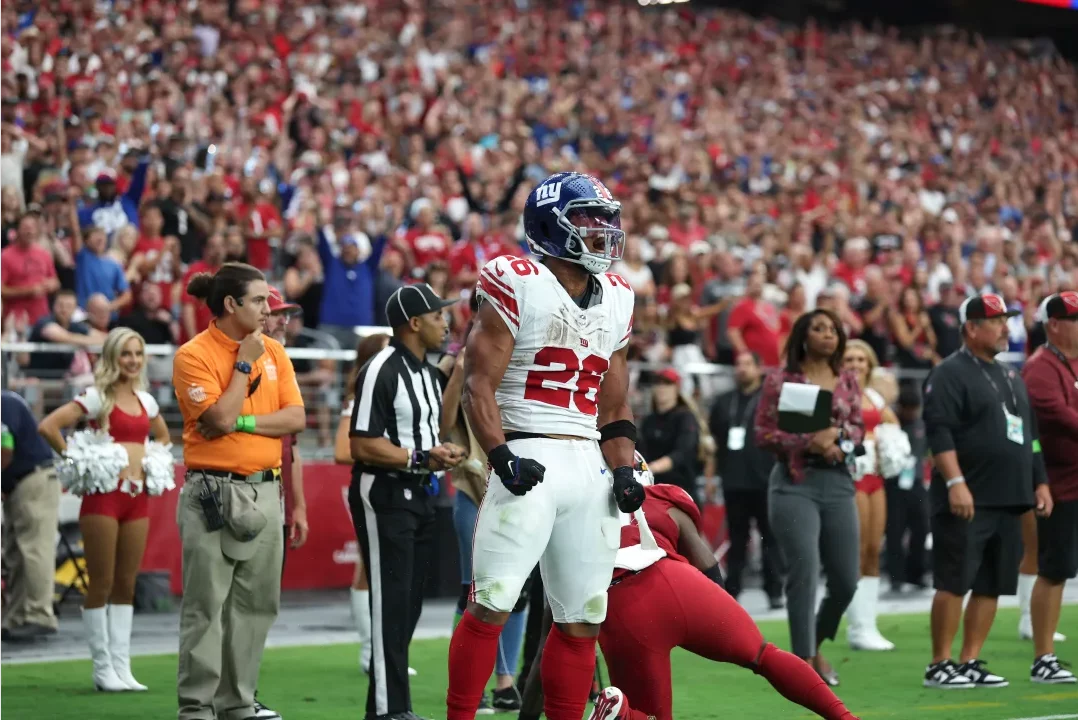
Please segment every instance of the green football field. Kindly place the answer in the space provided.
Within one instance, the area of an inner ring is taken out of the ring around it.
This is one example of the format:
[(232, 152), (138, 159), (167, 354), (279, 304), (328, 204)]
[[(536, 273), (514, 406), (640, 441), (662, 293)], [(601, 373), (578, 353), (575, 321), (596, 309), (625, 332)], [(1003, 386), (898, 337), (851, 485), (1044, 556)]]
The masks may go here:
[[(1053, 719), (1078, 718), (1078, 685), (1044, 686), (1029, 683), (1032, 646), (1016, 639), (1016, 610), (1001, 610), (984, 656), (994, 671), (1010, 678), (1011, 687), (988, 690), (939, 691), (921, 688), (924, 665), (929, 660), (928, 615), (883, 616), (880, 630), (899, 647), (892, 653), (854, 653), (838, 642), (825, 652), (841, 674), (842, 684), (838, 691), (851, 710), (864, 719), (971, 720)], [(150, 686), (149, 693), (109, 695), (94, 692), (90, 683), (89, 661), (2, 666), (0, 703), (4, 720), (135, 720), (175, 718), (176, 656), (135, 657), (134, 670), (140, 681)], [(363, 715), (366, 680), (357, 670), (356, 645), (276, 649), (266, 652), (261, 678), (260, 698), (289, 720), (359, 720)], [(676, 720), (742, 720), (815, 717), (774, 693), (763, 679), (735, 666), (714, 664), (678, 650), (673, 657)], [(447, 640), (418, 641), (412, 646), (411, 663), (420, 673), (412, 682), (415, 711), (427, 718), (444, 718)], [(1060, 628), (1072, 638), (1057, 649), (1062, 659), (1078, 658), (1078, 606), (1065, 606)], [(769, 639), (784, 647), (788, 641), (785, 622), (771, 622), (760, 625)]]

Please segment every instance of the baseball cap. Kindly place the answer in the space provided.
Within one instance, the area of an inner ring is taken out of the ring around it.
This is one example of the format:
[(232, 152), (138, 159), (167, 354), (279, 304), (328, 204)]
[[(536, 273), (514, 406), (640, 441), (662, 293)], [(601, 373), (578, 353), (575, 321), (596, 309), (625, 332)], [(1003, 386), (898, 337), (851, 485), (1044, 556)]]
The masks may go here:
[(1051, 295), (1044, 300), (1040, 306), (1036, 318), (1038, 322), (1045, 322), (1050, 319), (1078, 319), (1078, 292), (1072, 291), (1065, 291), (1060, 293)]
[(270, 286), (267, 302), (271, 313), (275, 313), (296, 310), (300, 310), (300, 305), (286, 301), (281, 293), (277, 288)]
[(95, 184), (110, 183), (116, 183), (117, 179), (116, 172), (110, 168), (104, 168), (96, 177)]
[(1021, 310), (1008, 310), (1002, 297), (995, 294), (986, 294), (968, 297), (959, 308), (959, 321), (961, 325), (971, 320), (980, 320), (1001, 317), (1013, 317), (1021, 314)]
[(674, 368), (666, 368), (655, 373), (655, 380), (658, 382), (665, 382), (680, 385), (681, 379), (679, 374)]
[(390, 326), (394, 328), (407, 324), (409, 319), (439, 311), (454, 304), (458, 301), (441, 299), (427, 283), (419, 283), (398, 288), (390, 297), (386, 304), (386, 315)]

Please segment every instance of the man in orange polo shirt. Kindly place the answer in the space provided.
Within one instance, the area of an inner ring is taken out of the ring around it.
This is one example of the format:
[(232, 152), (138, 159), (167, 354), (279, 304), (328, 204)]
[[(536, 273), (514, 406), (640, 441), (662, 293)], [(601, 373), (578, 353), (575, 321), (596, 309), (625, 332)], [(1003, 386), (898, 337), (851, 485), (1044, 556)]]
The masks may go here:
[(181, 612), (178, 684), (179, 720), (271, 720), (281, 716), (257, 703), (254, 697), (265, 640), (279, 610), (283, 542), (279, 484), (283, 437), (303, 430), (306, 416), (292, 365), (279, 342), (261, 335), (264, 321), (269, 312), (269, 287), (258, 269), (239, 263), (226, 263), (214, 275), (198, 274), (188, 282), (187, 293), (206, 302), (215, 318), (210, 327), (182, 346), (174, 358), (174, 388), (184, 420), (184, 462), (188, 469), (177, 515), (183, 549), (183, 599)]

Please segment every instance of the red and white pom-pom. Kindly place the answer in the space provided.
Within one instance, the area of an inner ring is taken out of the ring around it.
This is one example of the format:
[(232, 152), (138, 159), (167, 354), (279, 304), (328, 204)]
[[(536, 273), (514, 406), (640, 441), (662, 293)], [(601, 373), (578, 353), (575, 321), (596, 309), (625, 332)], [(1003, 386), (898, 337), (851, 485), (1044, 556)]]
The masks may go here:
[(147, 493), (152, 496), (159, 496), (170, 490), (175, 489), (174, 460), (171, 450), (173, 445), (147, 440), (145, 444), (145, 453), (142, 464), (145, 475), (145, 482)]

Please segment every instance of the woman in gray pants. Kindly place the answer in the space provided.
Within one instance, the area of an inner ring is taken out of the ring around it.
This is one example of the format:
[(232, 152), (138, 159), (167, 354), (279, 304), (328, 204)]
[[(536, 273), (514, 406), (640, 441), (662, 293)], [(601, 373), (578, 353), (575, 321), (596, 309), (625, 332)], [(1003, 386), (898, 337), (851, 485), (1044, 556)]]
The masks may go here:
[[(793, 653), (809, 662), (830, 686), (838, 686), (838, 675), (819, 652), (821, 641), (834, 638), (841, 619), (857, 588), (859, 568), (859, 530), (853, 482), (845, 460), (863, 440), (864, 433), (861, 409), (861, 392), (855, 374), (841, 369), (847, 339), (839, 321), (830, 311), (818, 309), (796, 319), (787, 342), (785, 368), (772, 372), (764, 383), (756, 416), (757, 447), (775, 453), (777, 460), (769, 481), (769, 515), (772, 531), (789, 567), (785, 588)], [(815, 433), (790, 433), (780, 430), (778, 407), (781, 388), (785, 382), (811, 384), (832, 392), (831, 427)], [(827, 580), (827, 593), (817, 611), (817, 584), (821, 563)]]

